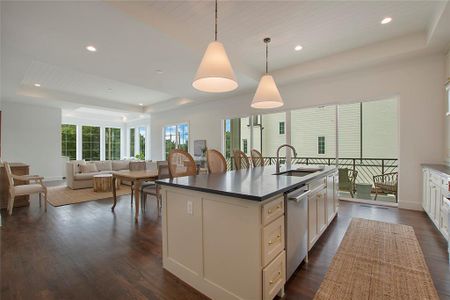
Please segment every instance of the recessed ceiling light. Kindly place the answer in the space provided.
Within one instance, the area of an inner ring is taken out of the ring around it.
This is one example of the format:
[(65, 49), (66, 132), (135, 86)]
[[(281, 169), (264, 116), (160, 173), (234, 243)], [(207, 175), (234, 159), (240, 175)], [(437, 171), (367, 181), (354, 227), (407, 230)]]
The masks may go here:
[(139, 103), (139, 106), (143, 106), (143, 103)]
[(295, 46), (294, 50), (297, 51), (299, 51), (303, 49), (304, 48), (300, 45), (296, 45), (298, 46)]
[(127, 117), (126, 116), (122, 116), (122, 121), (125, 122), (127, 121)]
[(40, 87), (42, 85), (38, 83), (35, 83), (34, 86), (36, 87)]
[(392, 18), (390, 17), (385, 17), (381, 22), (381, 24), (384, 24), (382, 25), (390, 23), (392, 20)]
[(86, 46), (86, 50), (90, 51), (91, 52), (96, 52), (97, 50), (94, 46), (88, 45), (90, 46)]

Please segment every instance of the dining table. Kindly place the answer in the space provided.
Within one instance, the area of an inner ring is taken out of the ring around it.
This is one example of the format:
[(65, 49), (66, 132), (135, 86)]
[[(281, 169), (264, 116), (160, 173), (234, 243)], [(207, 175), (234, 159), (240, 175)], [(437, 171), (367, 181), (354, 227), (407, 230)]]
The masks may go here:
[(138, 222), (139, 212), (139, 208), (140, 190), (143, 182), (148, 181), (154, 181), (158, 179), (158, 170), (150, 170), (130, 171), (116, 171), (112, 172), (113, 178), (113, 198), (114, 202), (112, 208), (113, 212), (117, 203), (116, 186), (116, 181), (118, 180), (131, 182), (134, 190), (135, 210), (135, 222)]

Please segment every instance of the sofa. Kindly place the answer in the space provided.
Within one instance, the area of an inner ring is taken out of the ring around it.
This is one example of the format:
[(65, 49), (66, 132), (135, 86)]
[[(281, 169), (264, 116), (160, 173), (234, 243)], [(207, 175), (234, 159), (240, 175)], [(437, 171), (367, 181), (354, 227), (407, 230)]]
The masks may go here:
[[(93, 187), (93, 176), (100, 174), (110, 174), (114, 171), (129, 171), (130, 167), (130, 164), (140, 161), (134, 160), (118, 160), (96, 161), (91, 161), (87, 162), (84, 160), (73, 160), (66, 163), (66, 178), (67, 186), (72, 189), (76, 189), (89, 188)], [(156, 163), (152, 163), (151, 161), (146, 161), (146, 169), (149, 170), (156, 168)], [(130, 183), (122, 181), (122, 184), (130, 185)]]

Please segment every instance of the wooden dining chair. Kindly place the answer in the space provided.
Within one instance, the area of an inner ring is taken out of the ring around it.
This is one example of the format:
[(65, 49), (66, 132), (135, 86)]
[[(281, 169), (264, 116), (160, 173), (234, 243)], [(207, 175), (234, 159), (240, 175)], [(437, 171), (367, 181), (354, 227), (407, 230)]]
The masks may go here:
[[(142, 186), (141, 191), (141, 203), (142, 211), (145, 213), (147, 196), (150, 195), (155, 196), (157, 201), (157, 205), (158, 215), (162, 214), (161, 213), (161, 207), (162, 201), (161, 197), (159, 193), (159, 187), (155, 182), (151, 182)], [(158, 179), (165, 179), (170, 177), (168, 163), (167, 161), (157, 161)]]
[(264, 160), (261, 153), (257, 150), (256, 149), (252, 149), (251, 152), (251, 156), (253, 167), (259, 167), (264, 166)]
[(179, 149), (174, 149), (170, 151), (168, 159), (169, 173), (171, 178), (186, 176), (193, 176), (197, 174), (197, 168), (194, 160), (191, 155), (187, 152), (183, 150)]
[(219, 173), (225, 173), (227, 170), (227, 165), (226, 161), (224, 157), (219, 151), (213, 149), (211, 150), (207, 150), (206, 152), (207, 164), (208, 171), (210, 174)]
[[(9, 196), (7, 208), (9, 215), (12, 215), (12, 211), (14, 206), (14, 201), (16, 196), (30, 195), (35, 194), (39, 194), (39, 205), (41, 208), (41, 199), (44, 194), (44, 201), (45, 211), (47, 211), (47, 187), (43, 183), (43, 177), (36, 175), (20, 175), (22, 176), (12, 174), (12, 172), (9, 163), (4, 162), (4, 166), (6, 171), (7, 178), (9, 183)], [(28, 184), (19, 185), (15, 185), (15, 180), (26, 182)]]
[(244, 169), (248, 169), (250, 166), (249, 160), (246, 154), (243, 151), (236, 149), (233, 152), (233, 158), (236, 170)]
[[(129, 165), (129, 170), (132, 171), (145, 171), (146, 169), (146, 162), (144, 161), (131, 161)], [(134, 188), (134, 184), (132, 181), (130, 185), (131, 187), (131, 206), (133, 206), (133, 200)]]

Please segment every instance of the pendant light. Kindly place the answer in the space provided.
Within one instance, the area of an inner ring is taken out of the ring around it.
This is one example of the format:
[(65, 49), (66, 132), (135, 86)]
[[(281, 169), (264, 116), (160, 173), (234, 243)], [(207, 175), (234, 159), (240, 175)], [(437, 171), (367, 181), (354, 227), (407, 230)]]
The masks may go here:
[(217, 0), (215, 2), (215, 40), (208, 45), (196, 74), (195, 78), (192, 84), (194, 88), (201, 91), (215, 93), (227, 92), (234, 90), (238, 87), (238, 84), (234, 73), (223, 44), (217, 40)]
[(270, 38), (266, 38), (263, 40), (266, 45), (266, 59), (265, 74), (261, 78), (251, 105), (251, 107), (261, 109), (267, 109), (280, 107), (284, 105), (283, 101), (280, 94), (275, 82), (272, 76), (268, 72), (268, 44), (271, 40)]

